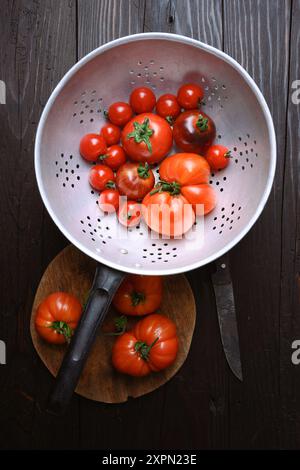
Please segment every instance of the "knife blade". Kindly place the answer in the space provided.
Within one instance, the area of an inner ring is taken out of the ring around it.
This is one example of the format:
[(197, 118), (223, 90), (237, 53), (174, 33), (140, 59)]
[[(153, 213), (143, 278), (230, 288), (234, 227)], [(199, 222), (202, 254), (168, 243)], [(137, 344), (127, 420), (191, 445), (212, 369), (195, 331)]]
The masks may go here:
[(218, 318), (219, 325), (222, 343), (224, 352), (229, 366), (234, 375), (241, 381), (243, 380), (242, 368), (240, 355), (239, 338), (238, 332), (234, 297), (229, 265), (229, 258), (227, 254), (215, 261), (215, 270), (212, 274), (212, 281), (215, 295)]

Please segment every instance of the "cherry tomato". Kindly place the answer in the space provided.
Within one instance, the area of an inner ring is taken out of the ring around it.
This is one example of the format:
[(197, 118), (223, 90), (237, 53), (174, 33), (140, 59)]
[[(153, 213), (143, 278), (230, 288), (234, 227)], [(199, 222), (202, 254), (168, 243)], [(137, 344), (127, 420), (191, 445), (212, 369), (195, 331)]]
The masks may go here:
[(103, 126), (100, 133), (104, 138), (106, 142), (107, 145), (111, 146), (119, 143), (121, 136), (121, 131), (119, 127), (111, 123), (107, 123), (107, 124)]
[(111, 213), (117, 211), (119, 206), (119, 199), (120, 195), (118, 190), (116, 189), (110, 188), (112, 189), (106, 189), (103, 191), (101, 193), (98, 200), (98, 205), (101, 210), (105, 212)]
[(185, 109), (194, 109), (198, 107), (200, 103), (203, 98), (204, 94), (202, 87), (196, 84), (184, 84), (179, 88), (177, 96), (177, 99), (180, 106)]
[(108, 117), (111, 122), (117, 126), (123, 127), (127, 122), (129, 122), (133, 115), (133, 113), (132, 109), (128, 103), (122, 102), (116, 102), (111, 105), (108, 110)]
[(141, 319), (134, 327), (132, 331), (125, 333), (118, 338), (114, 344), (112, 352), (112, 361), (114, 366), (119, 372), (134, 376), (141, 377), (149, 374), (153, 371), (158, 371), (169, 367), (175, 360), (177, 355), (179, 342), (178, 340), (175, 323), (165, 316), (157, 314), (153, 314)]
[(141, 209), (140, 205), (136, 201), (132, 201), (128, 200), (129, 201), (122, 201), (119, 208), (118, 213), (118, 219), (121, 224), (127, 227), (131, 227), (136, 226), (140, 222), (141, 216)]
[(213, 188), (208, 184), (200, 184), (198, 185), (192, 185), (184, 186), (180, 189), (182, 194), (188, 201), (191, 204), (196, 215), (205, 215), (212, 211), (215, 207), (217, 201), (215, 192)]
[(89, 178), (89, 182), (92, 187), (97, 190), (100, 191), (113, 186), (115, 177), (113, 171), (108, 167), (104, 165), (100, 164), (96, 165), (95, 165), (90, 169)]
[(186, 152), (192, 152), (204, 154), (212, 143), (216, 134), (216, 129), (213, 120), (206, 114), (197, 110), (190, 110), (179, 115), (174, 124), (173, 133), (176, 144), (180, 149)]
[(132, 160), (142, 162), (155, 163), (161, 161), (167, 154), (170, 150), (172, 145), (172, 130), (169, 124), (161, 117), (151, 113), (145, 113), (137, 116), (130, 120), (124, 128), (122, 132), (122, 143), (125, 151)]
[(173, 124), (174, 121), (180, 113), (181, 110), (177, 100), (176, 96), (171, 94), (163, 94), (158, 100), (156, 104), (156, 111), (158, 115), (166, 119), (169, 123), (169, 124)]
[(78, 323), (82, 313), (82, 308), (80, 302), (74, 295), (64, 292), (56, 292), (51, 294), (43, 300), (37, 309), (35, 320), (35, 327), (39, 335), (45, 340), (50, 343), (57, 344), (61, 344), (69, 342)]
[(105, 154), (100, 156), (100, 160), (106, 165), (110, 167), (111, 169), (116, 170), (122, 165), (126, 162), (126, 155), (122, 147), (118, 145), (113, 145), (108, 148), (106, 153)]
[(147, 163), (130, 163), (128, 162), (121, 166), (118, 171), (116, 177), (116, 185), (119, 190), (121, 195), (126, 195), (129, 199), (138, 200), (142, 199), (154, 186), (155, 179), (152, 171)]
[[(208, 184), (210, 169), (208, 164), (205, 158), (199, 155), (190, 153), (179, 153), (166, 158), (162, 163), (159, 170), (160, 178), (165, 184), (177, 189), (192, 206), (194, 211), (198, 215), (204, 215), (210, 212), (216, 205), (216, 199), (215, 192), (212, 187)], [(164, 188), (163, 183), (161, 188)]]
[(79, 150), (81, 155), (85, 160), (93, 162), (97, 161), (100, 155), (105, 153), (107, 149), (106, 143), (103, 136), (96, 134), (87, 134), (83, 136), (80, 142), (80, 146)]
[(231, 157), (231, 153), (229, 149), (226, 147), (222, 145), (212, 145), (207, 151), (205, 156), (211, 168), (211, 170), (217, 171), (218, 170), (224, 169), (229, 163)]
[(140, 114), (144, 113), (151, 112), (155, 106), (156, 102), (155, 96), (153, 92), (150, 88), (144, 87), (139, 87), (132, 91), (130, 98), (130, 104), (133, 110), (136, 114)]
[(155, 312), (160, 306), (162, 300), (163, 288), (163, 284), (162, 277), (158, 276), (128, 275), (120, 286), (113, 299), (113, 306), (121, 313), (127, 315), (144, 315)]
[(192, 226), (195, 220), (195, 215), (192, 207), (182, 194), (174, 188), (173, 192), (158, 190), (157, 192), (153, 191), (147, 194), (143, 200), (142, 206), (143, 216), (148, 226), (156, 232), (168, 237), (180, 236), (188, 231)]

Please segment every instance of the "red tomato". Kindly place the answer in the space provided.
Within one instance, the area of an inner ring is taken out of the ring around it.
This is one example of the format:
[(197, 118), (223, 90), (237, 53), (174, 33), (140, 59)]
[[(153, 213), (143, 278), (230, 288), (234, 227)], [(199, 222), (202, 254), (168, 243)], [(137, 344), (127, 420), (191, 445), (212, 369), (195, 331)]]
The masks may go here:
[(82, 313), (82, 308), (78, 299), (73, 295), (63, 292), (56, 292), (51, 294), (43, 300), (37, 309), (35, 320), (35, 327), (39, 335), (45, 340), (50, 343), (57, 344), (62, 344), (70, 341), (74, 330), (76, 328)]
[(160, 306), (162, 300), (163, 288), (163, 284), (162, 277), (158, 276), (128, 275), (122, 283), (119, 288), (113, 299), (113, 306), (121, 313), (127, 315), (144, 315), (155, 312)]
[(174, 124), (173, 133), (176, 144), (181, 150), (188, 152), (192, 152), (204, 154), (214, 140), (216, 133), (215, 125), (212, 119), (206, 114), (197, 110), (190, 110), (179, 115)]
[(141, 216), (141, 210), (140, 205), (136, 201), (132, 201), (128, 200), (129, 201), (122, 201), (119, 208), (118, 213), (118, 219), (121, 224), (127, 227), (131, 227), (136, 226), (140, 222)]
[(100, 155), (105, 153), (107, 149), (106, 143), (102, 135), (95, 134), (87, 134), (83, 136), (80, 142), (80, 146), (79, 150), (81, 155), (85, 160), (93, 162), (97, 161)]
[(210, 174), (210, 168), (205, 158), (199, 155), (192, 153), (177, 153), (165, 159), (160, 166), (159, 172), (160, 176), (160, 179), (170, 183), (177, 182), (180, 186), (191, 185), (195, 185), (204, 183), (208, 183)]
[(130, 98), (130, 104), (133, 110), (136, 114), (140, 114), (144, 113), (151, 112), (155, 106), (156, 102), (155, 96), (153, 92), (150, 88), (144, 87), (139, 87), (132, 91)]
[(116, 170), (122, 165), (126, 162), (126, 155), (122, 147), (118, 145), (112, 145), (112, 146), (108, 148), (106, 154), (100, 156), (100, 160), (106, 165), (110, 167), (111, 169)]
[(202, 87), (196, 84), (184, 84), (179, 88), (177, 96), (177, 99), (180, 106), (185, 109), (194, 109), (198, 107), (200, 103), (203, 98), (204, 94)]
[[(178, 154), (174, 154), (163, 161), (160, 167), (160, 179), (164, 182), (172, 186), (177, 185), (178, 190), (191, 205), (197, 215), (204, 215), (210, 212), (216, 205), (216, 197), (213, 188), (208, 184), (210, 169), (206, 159), (196, 154), (186, 153), (180, 153)], [(164, 188), (163, 183), (161, 188)]]
[(182, 194), (176, 191), (175, 186), (173, 195), (168, 191), (155, 190), (147, 194), (143, 200), (142, 206), (143, 216), (148, 226), (156, 232), (168, 237), (180, 236), (188, 231), (192, 226), (195, 220), (195, 215), (192, 207)]
[(130, 120), (123, 130), (122, 133), (122, 143), (126, 153), (127, 153), (132, 160), (151, 163), (156, 163), (162, 160), (170, 150), (172, 145), (172, 130), (169, 124), (161, 117), (151, 113), (145, 113), (137, 116)]
[(175, 360), (177, 355), (179, 342), (178, 340), (175, 323), (165, 316), (154, 314), (146, 317), (139, 321), (134, 327), (132, 331), (119, 336), (114, 344), (112, 352), (112, 361), (114, 366), (119, 372), (138, 377), (149, 375), (152, 371), (158, 371), (169, 367)]
[(103, 126), (100, 133), (104, 138), (108, 146), (114, 145), (119, 143), (121, 136), (121, 131), (119, 127), (111, 123), (107, 123), (107, 124)]
[(171, 94), (163, 94), (158, 100), (156, 104), (156, 111), (158, 115), (166, 119), (169, 123), (169, 124), (173, 124), (174, 121), (180, 113), (181, 110), (177, 100), (176, 96)]
[(123, 127), (127, 122), (129, 122), (133, 115), (132, 109), (131, 108), (129, 104), (124, 102), (116, 102), (111, 105), (108, 110), (108, 117), (111, 122), (117, 126)]
[(116, 177), (116, 184), (119, 190), (121, 195), (126, 195), (129, 199), (138, 200), (142, 199), (154, 186), (155, 179), (152, 171), (147, 163), (130, 163), (128, 162), (121, 166), (118, 171)]
[(106, 189), (103, 191), (101, 193), (98, 200), (98, 205), (101, 210), (109, 213), (116, 212), (119, 206), (119, 197), (120, 195), (118, 190), (113, 188), (111, 189)]
[(94, 165), (90, 170), (89, 178), (89, 182), (92, 187), (97, 190), (100, 191), (104, 190), (104, 189), (112, 186), (114, 182), (115, 177), (113, 171), (108, 167), (104, 165), (100, 164), (96, 165)]
[(212, 211), (215, 207), (217, 201), (215, 192), (213, 188), (208, 184), (200, 184), (198, 185), (194, 185), (184, 186), (181, 188), (181, 192), (188, 201), (191, 204), (196, 215), (205, 215)]
[(222, 145), (212, 145), (207, 151), (205, 156), (212, 170), (216, 171), (219, 170), (224, 169), (229, 163), (231, 157), (231, 153), (229, 149), (226, 147)]

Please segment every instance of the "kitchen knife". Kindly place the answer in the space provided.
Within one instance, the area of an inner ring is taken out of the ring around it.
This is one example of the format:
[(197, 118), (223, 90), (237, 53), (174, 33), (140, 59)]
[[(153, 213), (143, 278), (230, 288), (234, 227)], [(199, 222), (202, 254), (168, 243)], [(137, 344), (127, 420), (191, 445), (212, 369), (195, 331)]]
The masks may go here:
[(229, 265), (229, 255), (225, 255), (215, 261), (215, 270), (212, 274), (212, 279), (214, 290), (219, 324), (222, 343), (225, 355), (230, 368), (235, 376), (242, 382), (243, 379), (239, 343), (234, 297)]

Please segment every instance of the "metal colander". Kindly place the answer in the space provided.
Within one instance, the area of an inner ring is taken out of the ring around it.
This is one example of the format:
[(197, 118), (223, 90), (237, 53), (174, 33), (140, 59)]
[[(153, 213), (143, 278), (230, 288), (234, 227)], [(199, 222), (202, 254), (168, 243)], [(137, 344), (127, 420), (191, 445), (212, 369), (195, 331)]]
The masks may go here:
[[(104, 318), (113, 295), (126, 272), (142, 274), (173, 274), (197, 268), (218, 258), (236, 244), (248, 231), (258, 218), (268, 198), (274, 177), (276, 158), (276, 143), (271, 115), (261, 92), (246, 71), (234, 60), (219, 50), (183, 36), (161, 33), (149, 33), (130, 36), (113, 41), (95, 50), (82, 59), (65, 75), (52, 94), (44, 110), (38, 127), (35, 150), (35, 164), (38, 186), (44, 202), (55, 223), (68, 239), (81, 250), (99, 262), (88, 303), (63, 361), (50, 402), (50, 408), (64, 410), (75, 387), (98, 327)], [(113, 101), (127, 101), (133, 88), (144, 85), (152, 88), (157, 96), (167, 92), (175, 94), (179, 86), (188, 81), (202, 84), (205, 92), (204, 110), (216, 122), (217, 134), (216, 141), (232, 149), (232, 159), (227, 169), (211, 175), (210, 183), (216, 191), (218, 198), (217, 208), (204, 218), (195, 221), (202, 228), (189, 232), (181, 239), (164, 239), (158, 236), (150, 238), (148, 228), (143, 221), (128, 231), (119, 224), (114, 214), (104, 216), (97, 205), (98, 194), (91, 189), (88, 180), (90, 166), (79, 155), (79, 140), (85, 133), (98, 132), (105, 121), (104, 112)], [(228, 322), (234, 313), (233, 295), (225, 296), (222, 278), (220, 295), (216, 295), (218, 312), (225, 312)], [(231, 336), (222, 339), (226, 353), (226, 344), (234, 344), (238, 352), (236, 327)], [(233, 370), (239, 368), (239, 359), (235, 363)]]
[[(127, 37), (113, 41), (93, 51), (76, 64), (61, 81), (52, 94), (45, 108), (38, 129), (35, 152), (36, 174), (39, 187), (44, 203), (56, 224), (69, 240), (88, 255), (109, 266), (129, 272), (145, 274), (171, 274), (186, 271), (203, 265), (217, 258), (236, 244), (252, 226), (262, 211), (270, 191), (275, 169), (275, 137), (271, 116), (265, 101), (255, 83), (241, 66), (227, 55), (212, 47), (182, 36), (159, 33), (147, 33)], [(205, 92), (205, 102), (203, 109), (215, 120), (217, 131), (217, 141), (232, 149), (231, 163), (226, 170), (212, 174), (210, 182), (217, 192), (218, 202), (216, 209), (205, 217), (203, 238), (201, 230), (193, 237), (176, 240), (152, 239), (148, 237), (148, 229), (144, 222), (120, 237), (120, 228), (115, 215), (104, 216), (97, 206), (97, 193), (91, 190), (88, 180), (90, 165), (81, 158), (78, 149), (81, 136), (89, 132), (98, 132), (105, 121), (103, 112), (114, 100), (127, 101), (131, 90), (135, 87), (143, 85), (151, 87), (157, 96), (167, 92), (176, 93), (179, 86), (186, 82), (201, 83)]]

